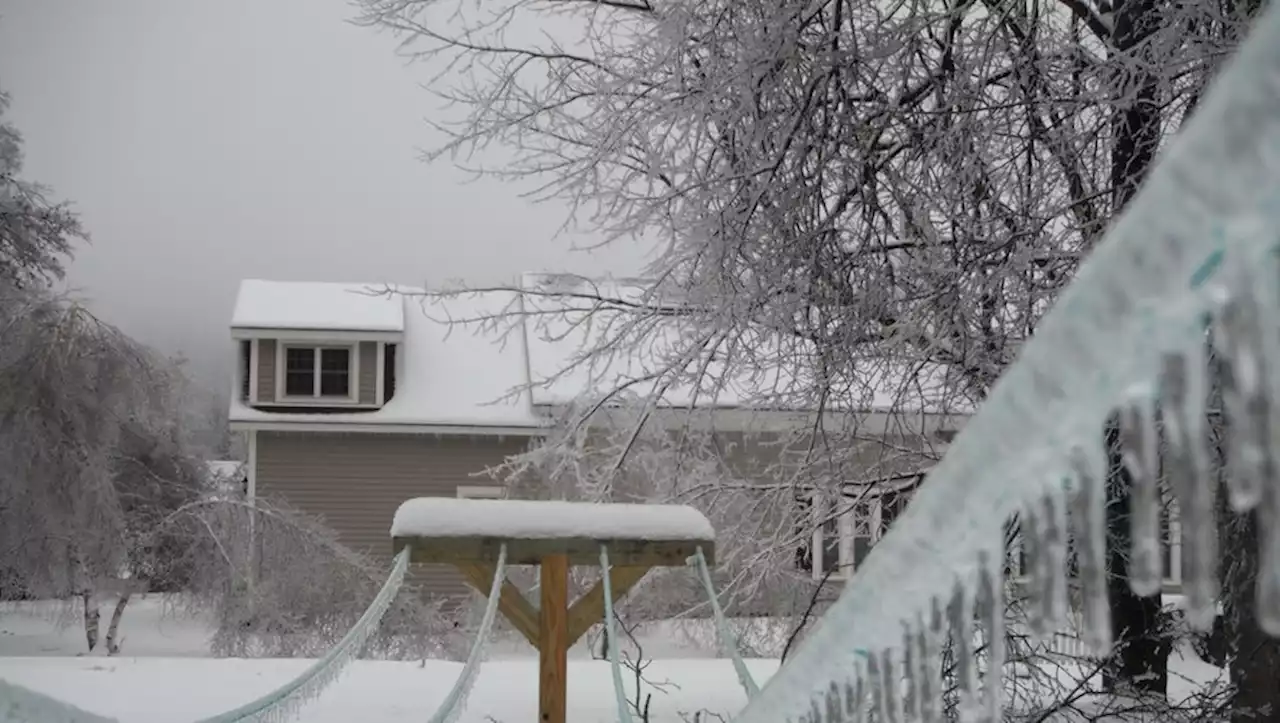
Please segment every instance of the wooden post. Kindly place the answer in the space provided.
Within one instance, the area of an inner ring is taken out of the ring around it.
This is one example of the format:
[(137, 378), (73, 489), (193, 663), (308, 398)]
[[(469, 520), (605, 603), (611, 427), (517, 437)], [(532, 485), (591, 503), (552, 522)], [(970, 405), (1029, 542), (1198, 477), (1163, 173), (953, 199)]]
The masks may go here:
[(540, 723), (566, 723), (567, 703), (568, 602), (568, 583), (569, 563), (567, 554), (556, 554), (544, 557), (541, 562), (540, 581), (541, 594), (539, 639), (540, 645), (540, 674), (539, 697)]

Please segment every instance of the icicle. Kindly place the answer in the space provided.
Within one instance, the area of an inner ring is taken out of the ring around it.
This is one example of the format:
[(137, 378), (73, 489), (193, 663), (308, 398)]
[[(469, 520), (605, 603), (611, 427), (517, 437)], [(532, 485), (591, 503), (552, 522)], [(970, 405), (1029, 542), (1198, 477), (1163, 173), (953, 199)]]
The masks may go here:
[(909, 723), (918, 720), (917, 686), (919, 681), (917, 655), (918, 651), (914, 643), (914, 638), (912, 626), (904, 623), (903, 654), (903, 665), (902, 676), (905, 680), (905, 689), (902, 712), (903, 720)]
[(1218, 588), (1216, 559), (1218, 546), (1214, 499), (1216, 485), (1207, 468), (1205, 424), (1205, 373), (1202, 342), (1191, 344), (1186, 352), (1166, 354), (1163, 359), (1161, 389), (1168, 410), (1164, 416), (1168, 437), (1167, 477), (1179, 503), (1180, 520), (1183, 534), (1184, 588), (1187, 604), (1185, 617), (1194, 630), (1208, 632), (1215, 616)]
[(960, 699), (960, 706), (963, 710), (976, 704), (978, 686), (977, 682), (976, 657), (974, 647), (973, 607), (970, 603), (970, 598), (962, 584), (958, 582), (948, 608), (948, 613), (954, 653), (957, 687)]
[(877, 653), (869, 653), (867, 661), (867, 671), (866, 678), (868, 682), (868, 689), (866, 693), (869, 701), (868, 707), (869, 719), (879, 723), (883, 720), (883, 695), (881, 691), (882, 683), (880, 660)]
[(1053, 631), (1054, 626), (1045, 599), (1044, 579), (1048, 576), (1040, 569), (1045, 561), (1045, 556), (1040, 549), (1045, 540), (1040, 533), (1042, 525), (1040, 518), (1040, 511), (1035, 504), (1029, 504), (1019, 516), (1018, 525), (1025, 567), (1023, 572), (1028, 582), (1027, 622), (1032, 636), (1038, 639), (1047, 638)]
[(1219, 366), (1223, 405), (1230, 423), (1228, 492), (1232, 508), (1239, 513), (1251, 510), (1261, 501), (1264, 486), (1274, 480), (1276, 469), (1270, 443), (1271, 407), (1265, 376), (1266, 355), (1264, 335), (1271, 333), (1260, 325), (1256, 296), (1249, 275), (1241, 275), (1233, 285), (1235, 294), (1221, 308), (1216, 318), (1214, 343), (1223, 363)]
[(921, 625), (921, 631), (917, 641), (920, 648), (920, 681), (920, 718), (923, 723), (942, 723), (941, 641), (945, 631), (945, 615), (942, 604), (938, 597), (932, 600), (932, 617), (928, 629)]
[(1044, 496), (1027, 515), (1029, 524), (1021, 526), (1023, 540), (1032, 542), (1027, 546), (1030, 562), (1030, 597), (1029, 622), (1032, 634), (1039, 641), (1046, 640), (1061, 627), (1067, 611), (1066, 555), (1067, 545), (1067, 523), (1065, 506), (1054, 493)]
[(901, 677), (892, 648), (885, 648), (881, 654), (881, 693), (884, 703), (882, 710), (882, 723), (900, 723), (901, 685)]
[(867, 703), (865, 697), (865, 686), (864, 679), (867, 672), (859, 665), (854, 682), (846, 682), (846, 715), (850, 723), (865, 723), (867, 716)]
[(1077, 487), (1073, 491), (1077, 558), (1083, 610), (1083, 641), (1092, 655), (1103, 656), (1109, 652), (1111, 644), (1111, 626), (1107, 582), (1106, 519), (1107, 471), (1104, 447), (1099, 445), (1086, 448), (1077, 448), (1072, 455), (1072, 465)]
[(1158, 444), (1154, 403), (1150, 398), (1135, 399), (1119, 410), (1119, 433), (1122, 459), (1131, 481), (1130, 496), (1130, 529), (1131, 545), (1127, 573), (1131, 589), (1137, 596), (1157, 595), (1161, 589), (1163, 563), (1161, 549), (1160, 514), (1163, 505), (1159, 489)]
[(840, 689), (836, 683), (832, 681), (826, 696), (826, 716), (824, 720), (828, 723), (839, 723), (844, 720), (841, 710)]
[(978, 603), (979, 613), (987, 633), (987, 656), (988, 664), (984, 682), (983, 707), (977, 711), (981, 723), (997, 723), (1002, 720), (1004, 666), (1005, 660), (1005, 644), (1003, 578), (1000, 567), (986, 549), (979, 553), (979, 568)]
[(1268, 487), (1264, 493), (1263, 506), (1258, 516), (1259, 526), (1259, 567), (1256, 594), (1256, 602), (1259, 624), (1263, 631), (1274, 637), (1280, 637), (1280, 523), (1280, 516), (1276, 509), (1280, 500), (1280, 495), (1274, 487)]
[[(1257, 612), (1260, 627), (1270, 635), (1280, 637), (1280, 461), (1276, 457), (1280, 452), (1272, 437), (1280, 434), (1280, 367), (1280, 329), (1273, 323), (1260, 323), (1255, 319), (1253, 333), (1248, 337), (1256, 342), (1260, 389), (1249, 401), (1258, 405), (1250, 411), (1255, 415), (1260, 414), (1262, 405), (1266, 406), (1265, 422), (1258, 423), (1260, 417), (1252, 416), (1257, 428), (1253, 429), (1262, 446), (1264, 474), (1260, 476), (1260, 501), (1257, 508), (1259, 528), (1259, 570), (1256, 593)], [(1254, 292), (1257, 306), (1267, 310), (1280, 309), (1280, 268), (1277, 264), (1278, 253), (1273, 251), (1250, 288)]]

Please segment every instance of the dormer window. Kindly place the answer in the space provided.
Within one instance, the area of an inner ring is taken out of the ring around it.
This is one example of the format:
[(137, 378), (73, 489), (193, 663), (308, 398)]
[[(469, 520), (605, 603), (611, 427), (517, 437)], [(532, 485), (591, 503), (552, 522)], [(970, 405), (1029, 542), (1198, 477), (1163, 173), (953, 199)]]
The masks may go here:
[(284, 397), (291, 399), (354, 399), (352, 381), (352, 348), (344, 346), (305, 346), (288, 344), (284, 346)]

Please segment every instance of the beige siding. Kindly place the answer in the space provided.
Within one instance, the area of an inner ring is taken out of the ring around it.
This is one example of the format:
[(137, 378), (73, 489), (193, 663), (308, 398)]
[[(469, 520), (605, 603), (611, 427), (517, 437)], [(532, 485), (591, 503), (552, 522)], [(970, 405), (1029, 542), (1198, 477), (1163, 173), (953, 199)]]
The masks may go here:
[(377, 342), (359, 342), (359, 360), (358, 401), (362, 404), (377, 404), (377, 378), (381, 371), (378, 364)]
[(258, 402), (263, 403), (269, 403), (274, 402), (276, 389), (276, 356), (277, 344), (275, 339), (261, 339), (257, 340), (258, 348)]
[[(395, 510), (402, 501), (416, 496), (455, 496), (457, 486), (483, 484), (487, 481), (473, 475), (524, 449), (525, 438), (463, 437), (397, 434), (292, 433), (258, 431), (256, 493), (265, 498), (281, 496), (304, 511), (322, 517), (347, 546), (378, 556), (391, 556), (389, 530)], [(457, 572), (443, 566), (420, 566), (416, 579), (428, 595), (464, 596), (468, 590)]]

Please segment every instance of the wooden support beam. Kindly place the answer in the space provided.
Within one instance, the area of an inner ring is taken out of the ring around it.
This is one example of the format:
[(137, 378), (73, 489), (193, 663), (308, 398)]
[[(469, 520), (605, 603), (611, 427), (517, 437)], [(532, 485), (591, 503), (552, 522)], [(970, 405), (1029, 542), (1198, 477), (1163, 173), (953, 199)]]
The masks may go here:
[[(586, 593), (573, 604), (568, 613), (568, 641), (570, 646), (576, 643), (593, 625), (602, 621), (604, 617), (604, 582), (603, 577)], [(622, 566), (612, 565), (611, 573), (612, 598), (615, 604), (623, 597), (651, 570), (651, 566)]]
[[(500, 592), (498, 609), (519, 633), (535, 648), (539, 648), (539, 615), (537, 610), (513, 583), (504, 579)], [(481, 564), (458, 564), (457, 567), (469, 584), (483, 596), (488, 596), (496, 570), (493, 566)]]
[(541, 561), (540, 591), (541, 595), (539, 640), (540, 646), (539, 723), (566, 723), (567, 706), (568, 596), (569, 570), (569, 559), (566, 554), (548, 556)]

